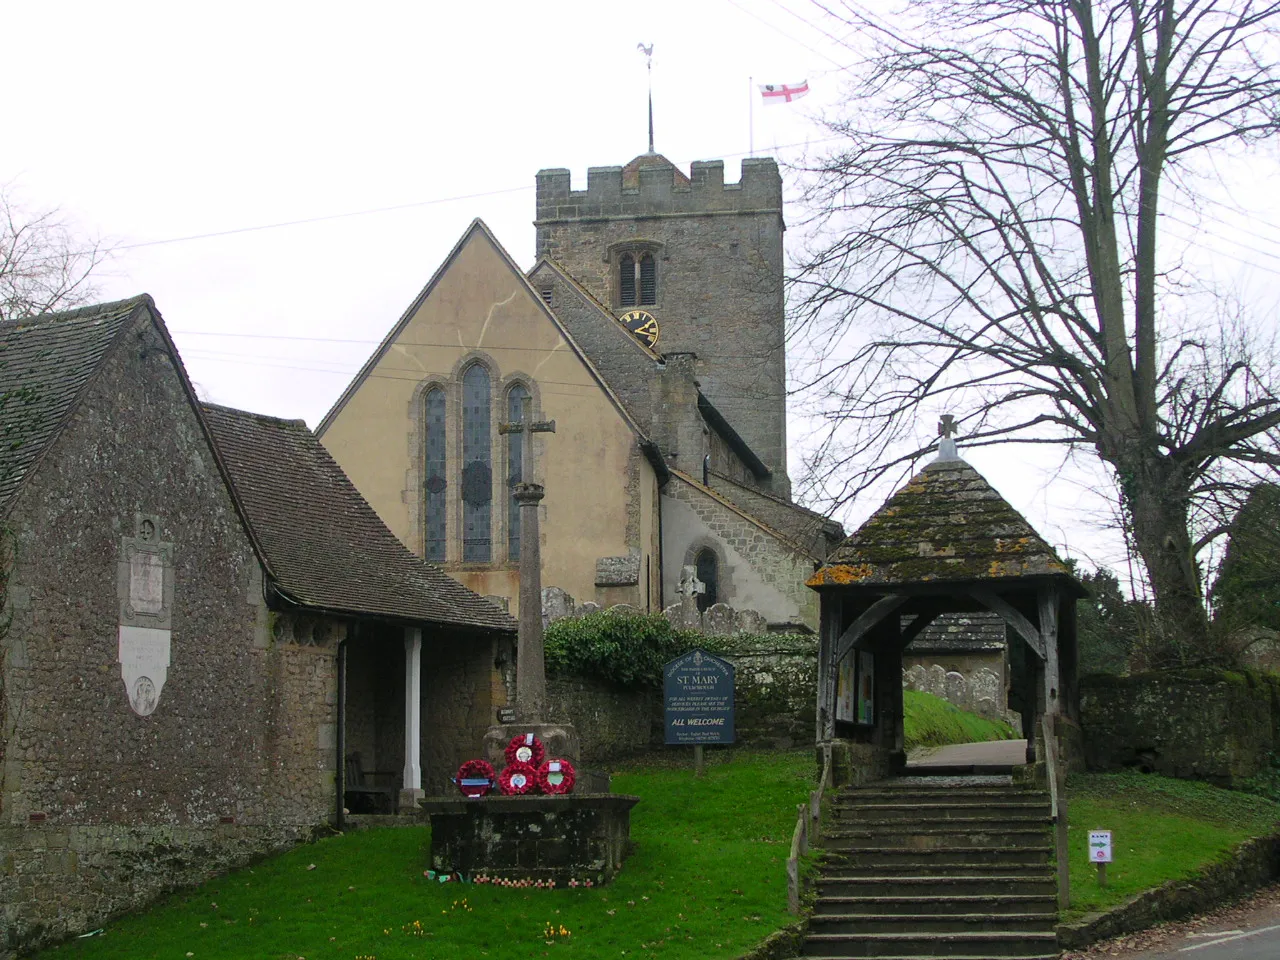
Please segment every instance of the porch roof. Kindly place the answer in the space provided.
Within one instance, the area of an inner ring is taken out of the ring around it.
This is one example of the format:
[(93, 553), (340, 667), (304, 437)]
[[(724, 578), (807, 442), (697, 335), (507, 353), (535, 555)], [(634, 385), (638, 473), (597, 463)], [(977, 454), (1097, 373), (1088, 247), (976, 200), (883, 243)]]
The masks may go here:
[(273, 582), (285, 598), (299, 604), (335, 612), (515, 633), (517, 622), (497, 606), (479, 596), (435, 566), (415, 556), (389, 530), (303, 421), (282, 419), (204, 403), (203, 414), (238, 501)]

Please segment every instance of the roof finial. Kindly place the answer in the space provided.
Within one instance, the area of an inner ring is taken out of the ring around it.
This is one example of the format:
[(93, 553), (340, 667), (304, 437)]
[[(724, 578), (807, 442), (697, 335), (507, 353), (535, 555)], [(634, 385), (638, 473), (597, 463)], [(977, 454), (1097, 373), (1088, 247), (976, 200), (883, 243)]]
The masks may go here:
[(655, 151), (654, 146), (654, 133), (652, 91), (652, 60), (654, 44), (637, 43), (637, 49), (646, 56), (648, 77), (648, 153), (652, 155)]
[(959, 458), (954, 437), (958, 429), (953, 415), (943, 414), (938, 425), (938, 433), (943, 438), (939, 446), (938, 460), (955, 460)]

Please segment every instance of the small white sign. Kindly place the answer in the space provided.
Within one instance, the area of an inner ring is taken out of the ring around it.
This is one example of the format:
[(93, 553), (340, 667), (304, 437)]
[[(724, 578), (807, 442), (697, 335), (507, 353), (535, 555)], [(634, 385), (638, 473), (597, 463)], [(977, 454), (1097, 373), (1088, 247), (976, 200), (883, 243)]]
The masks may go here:
[(1099, 863), (1112, 863), (1112, 836), (1110, 830), (1096, 830), (1089, 832), (1089, 857), (1092, 862)]

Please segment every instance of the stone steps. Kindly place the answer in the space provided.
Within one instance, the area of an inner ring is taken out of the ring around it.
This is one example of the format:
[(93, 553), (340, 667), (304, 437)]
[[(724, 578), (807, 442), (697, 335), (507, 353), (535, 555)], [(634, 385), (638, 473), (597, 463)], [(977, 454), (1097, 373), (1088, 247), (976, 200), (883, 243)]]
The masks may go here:
[(1039, 960), (1056, 956), (1056, 879), (1053, 869), (1048, 797), (1044, 792), (1014, 785), (1007, 775), (934, 778), (911, 776), (846, 790), (834, 797), (824, 828), (815, 907), (803, 953), (810, 958), (874, 958), (878, 960)]
[(1020, 893), (1007, 895), (901, 896), (842, 896), (832, 895), (819, 897), (815, 905), (815, 916), (834, 914), (845, 916), (864, 914), (871, 916), (904, 915), (920, 915), (922, 911), (928, 915), (971, 914), (984, 910), (987, 915), (1053, 912), (1056, 908), (1055, 896)]
[(1006, 846), (970, 847), (962, 846), (922, 849), (904, 849), (897, 847), (861, 847), (838, 850), (828, 849), (824, 861), (831, 867), (839, 866), (842, 872), (865, 871), (902, 872), (933, 872), (946, 867), (953, 872), (975, 866), (983, 870), (989, 870), (993, 864), (1000, 864), (1003, 872), (1018, 873), (1024, 868), (1041, 869), (1052, 860), (1052, 848), (1048, 846)]

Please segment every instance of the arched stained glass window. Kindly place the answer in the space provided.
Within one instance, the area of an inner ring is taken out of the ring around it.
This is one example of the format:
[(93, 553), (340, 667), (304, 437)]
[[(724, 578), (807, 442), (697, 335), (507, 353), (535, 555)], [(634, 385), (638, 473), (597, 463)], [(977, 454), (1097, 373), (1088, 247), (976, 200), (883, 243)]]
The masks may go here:
[[(507, 435), (508, 479), (508, 559), (514, 561), (519, 559), (521, 530), (519, 505), (514, 498), (515, 485), (523, 480), (523, 434), (512, 433)], [(517, 383), (510, 387), (507, 396), (507, 418), (510, 423), (522, 421), (522, 401), (530, 395), (528, 390), (523, 384)]]
[(462, 462), (463, 540), (462, 561), (467, 562), (489, 562), (492, 558), (492, 497), (490, 380), (489, 373), (483, 365), (476, 363), (467, 368), (462, 377), (463, 398), (462, 421)]
[(646, 253), (640, 259), (640, 292), (639, 305), (648, 306), (656, 305), (656, 260), (652, 254)]
[(624, 254), (620, 260), (619, 275), (619, 301), (621, 306), (628, 307), (633, 307), (637, 305), (637, 298), (635, 259), (631, 254)]
[(709, 607), (718, 602), (718, 559), (714, 551), (708, 548), (704, 548), (697, 553), (695, 560), (697, 579), (704, 584), (705, 591), (697, 597), (697, 606), (700, 612), (705, 612)]
[(447, 481), (446, 406), (444, 390), (434, 386), (424, 396), (426, 430), (425, 443), (425, 555), (428, 560), (443, 562), (447, 559), (446, 489)]

